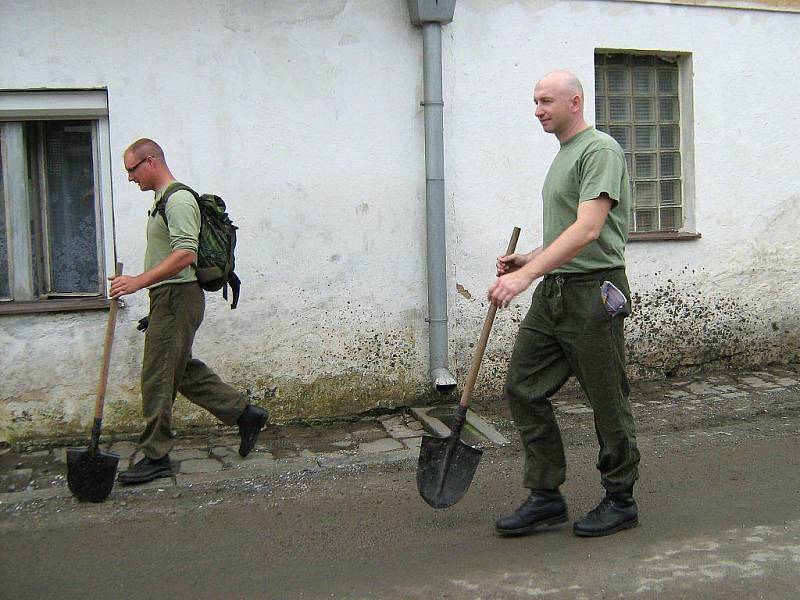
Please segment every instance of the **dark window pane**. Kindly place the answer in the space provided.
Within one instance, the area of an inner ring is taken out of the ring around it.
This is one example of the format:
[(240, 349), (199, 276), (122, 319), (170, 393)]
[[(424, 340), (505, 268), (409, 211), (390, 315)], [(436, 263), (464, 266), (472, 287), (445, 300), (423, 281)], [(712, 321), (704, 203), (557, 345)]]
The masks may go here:
[(607, 89), (609, 94), (630, 94), (630, 71), (626, 68), (614, 67), (607, 70)]
[(657, 202), (657, 191), (656, 182), (652, 181), (635, 182), (635, 205), (637, 208), (642, 207), (655, 207)]
[(649, 98), (634, 98), (634, 115), (637, 123), (650, 123), (655, 121), (655, 116), (656, 112), (655, 107), (655, 99), (651, 97)]
[(635, 210), (635, 231), (640, 232), (654, 231), (657, 226), (656, 219), (657, 215), (655, 210)]
[(595, 69), (595, 92), (597, 96), (605, 95), (606, 93), (605, 77), (604, 70), (600, 69)]
[(44, 291), (41, 282), (44, 272), (44, 253), (42, 229), (42, 211), (41, 196), (43, 184), (40, 180), (41, 170), (40, 149), (41, 151), (42, 123), (36, 122), (26, 122), (25, 127), (25, 132), (27, 159), (28, 183), (28, 200), (29, 206), (32, 270), (32, 289), (38, 298)]
[(679, 111), (677, 98), (659, 98), (659, 120), (663, 122), (673, 122), (678, 120)]
[(654, 70), (643, 68), (633, 69), (633, 91), (634, 95), (651, 95), (654, 91), (654, 85), (655, 75)]
[(663, 180), (660, 182), (661, 200), (661, 206), (681, 206), (681, 190), (680, 181), (676, 179), (672, 180)]
[(635, 170), (634, 177), (637, 179), (653, 179), (657, 177), (656, 168), (656, 155), (652, 153), (636, 153), (634, 157), (634, 164)]
[(681, 173), (680, 156), (677, 152), (668, 152), (666, 153), (662, 153), (660, 157), (660, 172), (659, 176), (663, 178), (674, 177), (680, 177)]
[(662, 208), (660, 212), (661, 223), (660, 224), (660, 229), (665, 230), (679, 230), (682, 226), (682, 220), (681, 209), (676, 207), (677, 208)]
[(0, 298), (10, 298), (9, 264), (6, 213), (6, 208), (5, 191), (3, 175), (2, 148), (0, 145)]
[(85, 122), (65, 121), (53, 121), (45, 123), (45, 151), (47, 218), (49, 268), (51, 293), (99, 293), (99, 284), (97, 245), (97, 226), (95, 212), (96, 199), (91, 125)]
[(630, 98), (626, 97), (610, 97), (608, 101), (609, 105), (609, 121), (617, 123), (627, 123), (631, 122)]
[(609, 127), (609, 133), (621, 146), (624, 150), (628, 150), (632, 149), (630, 127), (614, 125)]
[(660, 127), (660, 149), (679, 149), (679, 127), (676, 125), (664, 125)]
[(655, 126), (634, 126), (635, 136), (635, 147), (637, 151), (655, 150), (656, 142), (656, 130)]
[(678, 75), (676, 70), (670, 69), (658, 69), (658, 90), (660, 94), (669, 95), (677, 95), (678, 91)]
[(596, 96), (595, 101), (595, 112), (596, 122), (599, 123), (605, 122), (607, 119), (605, 108), (605, 102), (604, 98), (600, 96)]

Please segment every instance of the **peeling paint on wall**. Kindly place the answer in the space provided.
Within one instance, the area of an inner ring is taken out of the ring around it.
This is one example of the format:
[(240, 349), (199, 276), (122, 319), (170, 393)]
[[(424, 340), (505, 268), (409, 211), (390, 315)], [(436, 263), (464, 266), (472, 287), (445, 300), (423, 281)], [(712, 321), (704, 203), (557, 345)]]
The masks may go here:
[(456, 288), (457, 292), (462, 296), (468, 300), (470, 300), (473, 298), (469, 291), (462, 285), (457, 283)]

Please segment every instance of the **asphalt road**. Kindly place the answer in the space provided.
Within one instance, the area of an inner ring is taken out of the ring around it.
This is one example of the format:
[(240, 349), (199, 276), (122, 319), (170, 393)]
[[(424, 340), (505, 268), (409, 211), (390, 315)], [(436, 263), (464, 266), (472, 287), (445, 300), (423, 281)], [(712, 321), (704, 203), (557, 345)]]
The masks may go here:
[[(505, 539), (494, 536), (493, 519), (514, 509), (526, 496), (520, 486), (521, 457), (517, 447), (487, 450), (466, 499), (452, 508), (435, 511), (422, 502), (416, 491), (413, 464), (303, 473), (176, 494), (154, 493), (120, 502), (88, 506), (69, 500), (37, 502), (0, 514), (0, 599), (244, 598), (463, 599), (564, 598), (763, 598), (768, 599), (797, 598), (800, 585), (800, 416), (767, 416), (736, 424), (665, 433), (649, 430), (639, 436), (643, 460), (637, 493), (641, 526), (606, 538), (576, 539), (568, 526), (521, 538)], [(563, 489), (573, 518), (592, 508), (602, 494), (594, 464), (596, 451), (591, 430), (570, 438), (568, 482)]]

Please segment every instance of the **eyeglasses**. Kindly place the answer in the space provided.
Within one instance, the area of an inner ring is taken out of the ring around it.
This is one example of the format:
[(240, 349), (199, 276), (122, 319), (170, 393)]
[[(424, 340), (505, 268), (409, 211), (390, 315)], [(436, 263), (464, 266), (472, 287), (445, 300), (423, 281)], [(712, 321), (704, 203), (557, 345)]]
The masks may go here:
[(132, 174), (140, 165), (149, 159), (154, 158), (153, 156), (146, 156), (146, 157), (139, 161), (137, 164), (130, 168), (126, 168), (126, 170), (128, 174)]

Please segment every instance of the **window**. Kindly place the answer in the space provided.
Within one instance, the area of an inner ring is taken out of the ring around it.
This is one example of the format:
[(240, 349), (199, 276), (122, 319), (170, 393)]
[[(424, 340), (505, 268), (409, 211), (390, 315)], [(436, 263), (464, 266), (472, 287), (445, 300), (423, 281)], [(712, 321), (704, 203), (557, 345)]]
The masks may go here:
[(679, 59), (658, 55), (598, 52), (595, 55), (595, 111), (597, 128), (608, 133), (618, 141), (624, 150), (630, 176), (633, 205), (631, 211), (631, 231), (634, 235), (655, 232), (668, 235), (660, 237), (673, 237), (690, 229), (690, 209), (685, 151), (682, 147), (682, 117), (680, 65)]
[(108, 305), (105, 297), (107, 272), (105, 256), (113, 256), (111, 225), (107, 108), (106, 91), (32, 92), (0, 92), (0, 313), (96, 308)]

